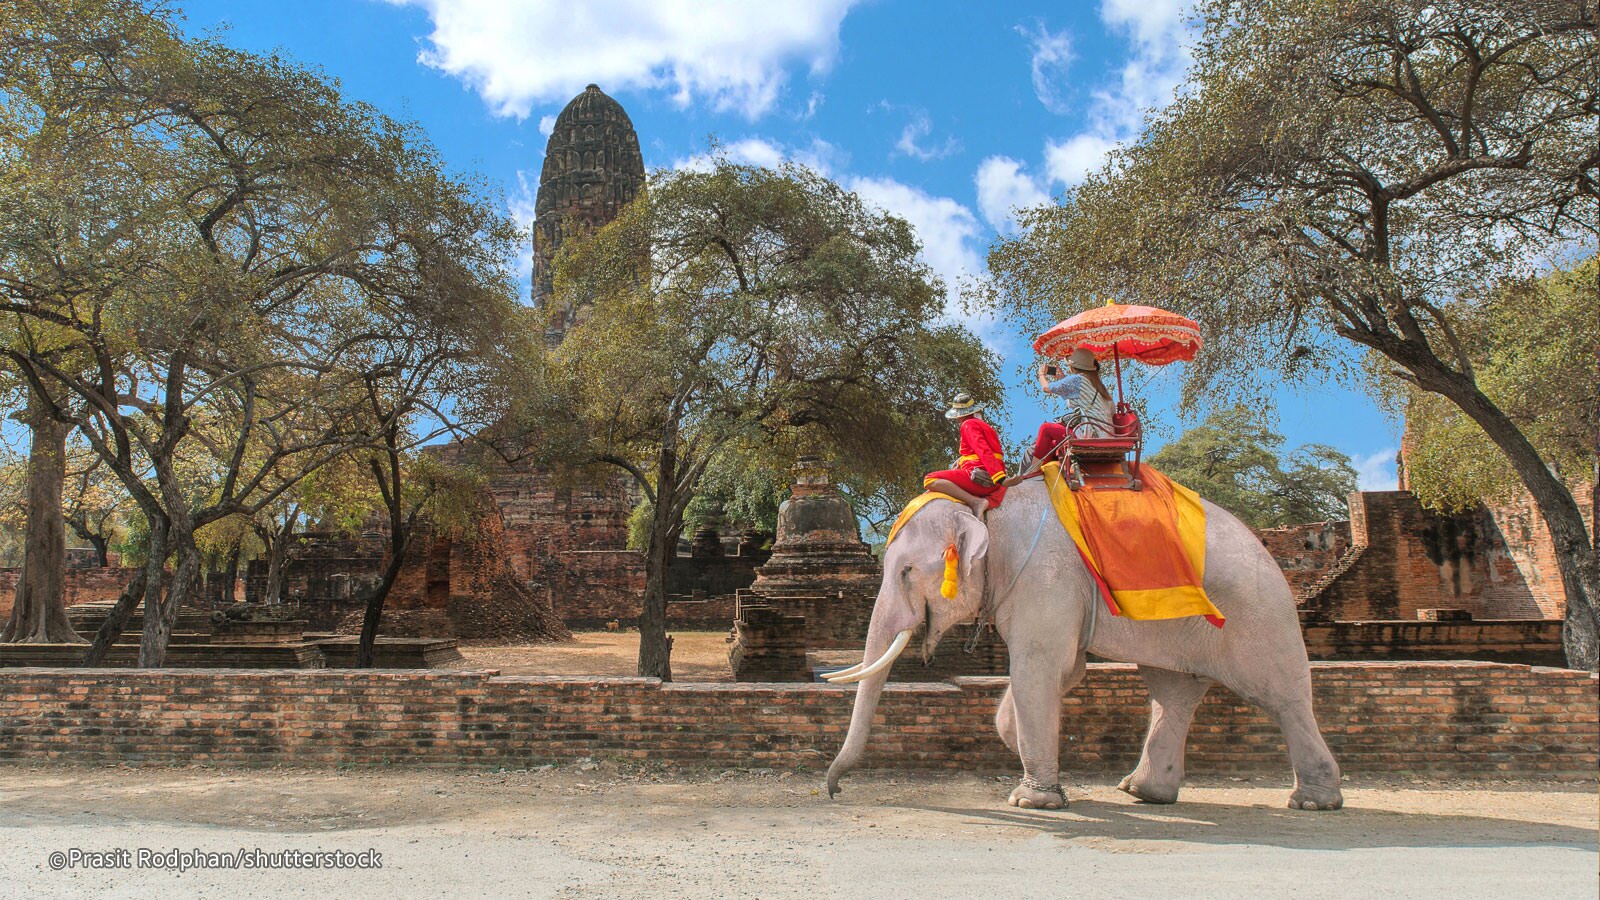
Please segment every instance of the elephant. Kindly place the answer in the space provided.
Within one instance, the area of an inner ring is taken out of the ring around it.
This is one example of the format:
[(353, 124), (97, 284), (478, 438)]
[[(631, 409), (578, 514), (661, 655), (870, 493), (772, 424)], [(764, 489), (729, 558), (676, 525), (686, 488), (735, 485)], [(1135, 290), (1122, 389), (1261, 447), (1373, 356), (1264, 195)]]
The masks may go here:
[[(1184, 747), (1194, 712), (1211, 684), (1218, 683), (1272, 715), (1284, 734), (1295, 779), (1288, 807), (1320, 811), (1341, 808), (1340, 770), (1323, 739), (1313, 713), (1309, 664), (1291, 591), (1278, 565), (1246, 525), (1218, 506), (1205, 501), (1206, 543), (1203, 587), (1227, 620), (1220, 630), (1201, 617), (1137, 622), (1109, 614), (1101, 601), (1095, 581), (1057, 517), (1043, 480), (1014, 483), (1001, 506), (988, 511), (986, 523), (958, 502), (928, 502), (905, 523), (885, 552), (883, 577), (870, 620), (862, 664), (829, 677), (837, 682), (860, 681), (846, 738), (826, 777), (829, 797), (837, 796), (840, 778), (860, 762), (889, 667), (918, 625), (927, 624), (921, 652), (926, 661), (948, 629), (987, 612), (1010, 653), (1010, 683), (999, 705), (996, 722), (1003, 743), (1020, 757), (1024, 777), (1007, 802), (1021, 808), (1058, 809), (1067, 805), (1058, 770), (1062, 697), (1085, 676), (1086, 654), (1137, 665), (1151, 699), (1151, 719), (1139, 764), (1118, 786), (1137, 799), (1153, 803), (1175, 803), (1184, 774)], [(958, 550), (955, 561), (944, 558), (951, 544)]]

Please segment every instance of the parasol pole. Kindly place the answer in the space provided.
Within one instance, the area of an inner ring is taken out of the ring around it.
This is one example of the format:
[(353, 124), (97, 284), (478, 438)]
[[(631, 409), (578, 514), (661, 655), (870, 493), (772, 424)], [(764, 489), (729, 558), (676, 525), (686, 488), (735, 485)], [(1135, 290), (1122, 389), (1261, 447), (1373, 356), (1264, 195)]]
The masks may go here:
[(1113, 343), (1114, 358), (1114, 362), (1116, 374), (1118, 391), (1117, 401), (1119, 406), (1123, 403), (1123, 395), (1122, 382), (1120, 368), (1120, 352), (1118, 346)]

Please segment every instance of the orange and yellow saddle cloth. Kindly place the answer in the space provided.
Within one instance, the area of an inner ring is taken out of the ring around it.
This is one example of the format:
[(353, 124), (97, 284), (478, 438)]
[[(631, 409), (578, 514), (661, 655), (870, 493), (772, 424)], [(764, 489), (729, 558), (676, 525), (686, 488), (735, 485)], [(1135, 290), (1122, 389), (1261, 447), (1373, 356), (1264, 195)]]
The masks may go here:
[(1225, 619), (1208, 598), (1203, 587), (1205, 556), (1205, 511), (1197, 495), (1147, 464), (1140, 464), (1141, 491), (1091, 484), (1078, 491), (1071, 491), (1061, 473), (1058, 462), (1044, 465), (1042, 475), (1054, 508), (1096, 582), (1112, 614), (1135, 620), (1154, 620), (1202, 616), (1220, 629)]

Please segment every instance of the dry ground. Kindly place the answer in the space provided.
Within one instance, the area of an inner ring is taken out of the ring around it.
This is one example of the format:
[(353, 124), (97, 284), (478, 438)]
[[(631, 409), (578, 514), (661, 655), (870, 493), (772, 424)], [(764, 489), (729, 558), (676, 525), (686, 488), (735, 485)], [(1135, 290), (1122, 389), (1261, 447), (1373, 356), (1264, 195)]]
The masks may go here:
[[(496, 668), (506, 675), (568, 675), (631, 676), (637, 674), (639, 633), (631, 629), (615, 632), (576, 632), (572, 642), (540, 645), (501, 645), (479, 644), (460, 647), (466, 662), (457, 665), (464, 668)], [(673, 632), (672, 666), (674, 678), (681, 681), (727, 682), (732, 680), (728, 659), (728, 631), (713, 632)]]
[[(1137, 804), (1101, 779), (1068, 783), (1073, 806), (1061, 812), (1017, 811), (1003, 805), (1011, 778), (866, 774), (850, 778), (837, 802), (820, 795), (819, 774), (626, 768), (588, 760), (560, 768), (488, 773), (375, 770), (344, 772), (0, 766), (0, 897), (327, 896), (900, 898), (1307, 897), (1592, 898), (1596, 896), (1596, 797), (1594, 784), (1351, 781), (1340, 813), (1306, 813), (1282, 809), (1288, 785), (1272, 780), (1197, 780), (1172, 807)], [(49, 853), (70, 848), (378, 850), (381, 871), (51, 870)]]

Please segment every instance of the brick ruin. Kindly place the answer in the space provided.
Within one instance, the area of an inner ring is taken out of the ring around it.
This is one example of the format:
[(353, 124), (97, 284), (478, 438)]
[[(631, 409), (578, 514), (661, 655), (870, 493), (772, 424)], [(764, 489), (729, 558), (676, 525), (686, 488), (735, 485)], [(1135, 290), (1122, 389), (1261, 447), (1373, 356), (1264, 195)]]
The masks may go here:
[[(845, 666), (859, 660), (881, 577), (881, 565), (860, 538), (860, 527), (853, 509), (831, 479), (827, 465), (814, 457), (801, 457), (790, 497), (780, 508), (773, 554), (748, 590), (739, 591), (730, 666), (737, 681), (810, 681), (818, 668)], [(934, 658), (924, 665), (916, 653), (905, 653), (892, 670), (902, 680), (927, 680), (957, 675), (1005, 672), (1004, 646), (991, 630), (980, 631), (970, 653), (964, 649), (973, 627), (961, 627), (941, 643)]]
[(554, 260), (563, 241), (575, 234), (596, 229), (611, 221), (643, 189), (645, 176), (637, 134), (624, 108), (592, 83), (559, 113), (548, 140), (535, 201), (532, 300), (546, 324), (548, 342), (557, 344), (582, 313), (571, 305), (559, 306), (552, 291)]
[[(1296, 593), (1313, 659), (1479, 657), (1560, 665), (1560, 625), (1564, 595), (1547, 531), (1528, 498), (1451, 515), (1429, 512), (1404, 490), (1352, 494), (1350, 519), (1269, 529), (1258, 533)], [(637, 620), (644, 579), (643, 557), (627, 548), (628, 518), (640, 497), (626, 475), (574, 478), (513, 464), (489, 466), (484, 521), (469, 535), (420, 532), (387, 603), (383, 634), (515, 641), (527, 596), (546, 597), (569, 628), (631, 627)], [(735, 631), (729, 662), (742, 680), (809, 680), (817, 668), (854, 662), (863, 644), (880, 568), (860, 538), (855, 514), (816, 460), (802, 460), (770, 552), (759, 534), (725, 537), (708, 527), (684, 542), (668, 574), (670, 628)], [(583, 311), (556, 307), (551, 290), (552, 263), (563, 239), (609, 222), (643, 187), (644, 173), (637, 135), (622, 106), (591, 84), (562, 111), (549, 138), (536, 203), (532, 297), (556, 344)], [(354, 631), (362, 598), (378, 580), (385, 554), (384, 534), (374, 529), (356, 536), (304, 534), (285, 571), (285, 599), (315, 631)], [(1005, 648), (987, 631), (963, 654), (968, 633), (951, 634), (928, 669), (907, 653), (895, 670), (920, 678), (1005, 671)], [(73, 567), (67, 573), (68, 604), (107, 601), (116, 597), (133, 570)], [(258, 560), (245, 572), (245, 600), (264, 601), (265, 568)], [(16, 572), (0, 569), (0, 616), (8, 613)], [(467, 450), (454, 444), (436, 452), (457, 459)], [(486, 567), (510, 578), (485, 578)]]
[[(1466, 658), (1561, 666), (1560, 621), (1564, 596), (1547, 534), (1527, 500), (1451, 514), (1426, 511), (1408, 491), (1353, 493), (1352, 519), (1263, 530), (1259, 535), (1295, 589), (1309, 651), (1315, 660)], [(561, 618), (572, 628), (629, 627), (636, 622), (643, 581), (643, 557), (626, 547), (627, 517), (636, 500), (622, 477), (595, 484), (569, 483), (547, 472), (502, 465), (486, 480), (494, 518), (488, 542), (422, 533), (385, 610), (383, 635), (515, 640), (514, 610), (476, 575), (482, 553), (501, 557), (526, 589), (548, 596)], [(879, 578), (878, 564), (860, 540), (853, 514), (822, 468), (806, 460), (780, 518), (778, 539), (769, 552), (753, 533), (727, 540), (708, 528), (683, 543), (669, 575), (669, 627), (681, 630), (735, 630), (730, 665), (741, 680), (809, 680), (816, 669), (858, 661)], [(286, 599), (312, 631), (354, 631), (361, 598), (382, 569), (384, 539), (379, 531), (355, 536), (307, 535), (286, 569)], [(944, 640), (930, 670), (908, 653), (896, 666), (897, 676), (912, 679), (1005, 671), (1004, 647), (987, 631), (970, 654), (962, 652), (970, 634), (964, 630)], [(69, 605), (114, 600), (134, 570), (79, 566), (66, 572)], [(258, 561), (248, 569), (245, 598), (259, 602), (265, 575)], [(0, 569), (0, 616), (7, 612), (17, 574)]]

